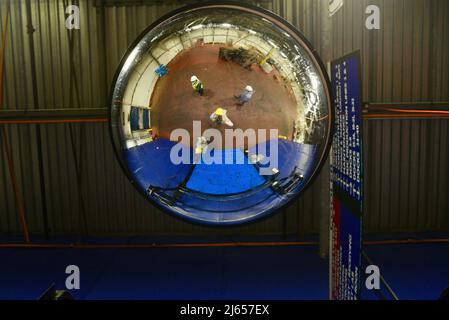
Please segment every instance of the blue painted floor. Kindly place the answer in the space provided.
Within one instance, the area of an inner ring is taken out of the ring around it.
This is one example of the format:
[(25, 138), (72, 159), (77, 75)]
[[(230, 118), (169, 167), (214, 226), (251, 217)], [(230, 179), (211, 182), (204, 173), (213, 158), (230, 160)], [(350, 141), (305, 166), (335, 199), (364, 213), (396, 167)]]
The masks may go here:
[[(251, 190), (264, 183), (265, 181), (264, 177), (259, 174), (258, 170), (254, 165), (250, 163), (248, 159), (241, 150), (237, 149), (225, 150), (213, 150), (220, 153), (217, 158), (221, 158), (221, 164), (212, 164), (202, 162), (196, 165), (189, 180), (186, 185), (189, 189), (208, 194), (222, 195), (239, 193)], [(228, 156), (228, 162), (225, 162)]]
[[(433, 300), (438, 299), (442, 291), (449, 286), (449, 243), (444, 244), (411, 244), (371, 246), (366, 246), (365, 250), (374, 264), (379, 266), (382, 275), (395, 292), (400, 300)], [(365, 291), (363, 297), (367, 299), (376, 299), (374, 295)], [(386, 298), (391, 299), (390, 295), (386, 294)], [(385, 287), (381, 291), (386, 292)]]
[[(328, 299), (328, 262), (319, 258), (316, 245), (296, 247), (173, 248), (131, 249), (0, 249), (0, 299), (36, 299), (53, 281), (57, 288), (64, 288), (65, 276), (65, 267), (70, 264), (78, 265), (81, 271), (81, 289), (72, 292), (76, 299)], [(400, 299), (437, 299), (445, 287), (449, 286), (449, 244), (398, 244), (366, 246), (366, 251)], [(379, 295), (364, 290), (362, 295), (363, 299), (379, 299)]]
[(327, 263), (318, 257), (316, 247), (267, 247), (263, 248), (246, 248), (126, 249), (4, 249), (0, 251), (0, 299), (35, 299), (54, 281), (57, 288), (64, 288), (65, 276), (65, 267), (70, 264), (78, 265), (81, 272), (81, 288), (72, 292), (77, 299), (327, 299)]

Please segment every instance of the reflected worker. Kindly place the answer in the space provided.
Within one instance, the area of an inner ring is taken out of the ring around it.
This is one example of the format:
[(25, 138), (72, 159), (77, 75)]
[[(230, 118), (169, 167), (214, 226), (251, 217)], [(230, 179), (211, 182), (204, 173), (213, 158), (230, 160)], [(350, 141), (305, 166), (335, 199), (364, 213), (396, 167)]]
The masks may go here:
[(209, 139), (203, 136), (201, 136), (197, 138), (197, 140), (195, 150), (195, 154), (198, 155), (206, 152), (208, 148), (208, 144), (210, 143)]
[(222, 124), (223, 123), (227, 125), (228, 126), (232, 127), (233, 125), (232, 121), (227, 117), (227, 110), (220, 107), (219, 107), (211, 114), (210, 119), (214, 122), (218, 124)]
[(203, 96), (204, 92), (204, 86), (201, 81), (196, 77), (198, 76), (193, 75), (190, 80), (192, 85), (193, 90), (197, 92), (202, 96)]
[(238, 105), (242, 105), (250, 101), (254, 93), (254, 92), (253, 88), (249, 85), (247, 85), (241, 93), (240, 95), (236, 96), (234, 96), (237, 101), (237, 103)]

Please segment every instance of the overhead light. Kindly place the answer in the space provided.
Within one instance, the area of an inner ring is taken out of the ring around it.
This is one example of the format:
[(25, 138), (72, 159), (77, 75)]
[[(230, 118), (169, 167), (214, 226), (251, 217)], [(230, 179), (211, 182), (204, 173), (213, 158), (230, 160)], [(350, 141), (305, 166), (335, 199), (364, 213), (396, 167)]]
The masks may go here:
[(276, 48), (278, 48), (278, 46), (271, 40), (267, 40), (267, 42), (271, 45)]
[(200, 24), (196, 25), (190, 28), (193, 30), (195, 30), (203, 28), (205, 26), (203, 24)]
[(221, 26), (225, 28), (230, 28), (233, 26), (231, 24), (227, 23), (222, 23)]

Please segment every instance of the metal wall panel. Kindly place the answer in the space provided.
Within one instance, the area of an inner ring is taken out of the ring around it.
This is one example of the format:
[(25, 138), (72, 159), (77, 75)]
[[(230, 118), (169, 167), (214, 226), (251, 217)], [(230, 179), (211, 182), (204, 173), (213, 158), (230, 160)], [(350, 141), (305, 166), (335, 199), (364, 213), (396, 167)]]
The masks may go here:
[[(446, 53), (449, 49), (449, 5), (448, 1), (426, 0), (385, 0), (369, 1), (345, 0), (344, 6), (332, 19), (332, 56), (335, 58), (360, 49), (362, 61), (363, 99), (369, 102), (427, 102), (449, 101), (449, 57)], [(396, 119), (392, 120), (364, 120), (364, 150), (366, 217), (364, 225), (366, 231), (379, 232), (449, 230), (449, 210), (447, 196), (449, 175), (448, 119)], [(368, 5), (376, 5), (380, 8), (381, 22), (381, 30), (368, 30), (365, 26), (365, 10)]]
[[(62, 124), (40, 125), (43, 158), (45, 197), (41, 193), (37, 130), (35, 125), (6, 125), (7, 138), (11, 147), (18, 183), (32, 234), (45, 234), (44, 216), (47, 215), (49, 234), (112, 235), (292, 235), (318, 232), (321, 212), (327, 214), (328, 194), (328, 172), (322, 173), (300, 199), (279, 214), (256, 224), (224, 230), (200, 227), (177, 220), (157, 210), (138, 194), (126, 179), (114, 158), (106, 123), (89, 124)], [(342, 9), (331, 18), (330, 44), (322, 40), (324, 1), (304, 0), (273, 1), (260, 4), (283, 16), (302, 31), (323, 57), (336, 58), (357, 49), (361, 49), (363, 76), (363, 97), (365, 101), (387, 102), (449, 100), (449, 38), (449, 7), (447, 1), (403, 0), (346, 0)], [(164, 4), (118, 5), (112, 0), (101, 6), (102, 1), (79, 0), (81, 12), (81, 30), (68, 32), (64, 26), (66, 1), (32, 0), (31, 6), (39, 105), (41, 109), (84, 108), (105, 108), (109, 86), (119, 60), (132, 40), (150, 23), (165, 13), (181, 5), (174, 0)], [(447, 190), (448, 173), (448, 120), (365, 120), (365, 166), (367, 209), (365, 227), (368, 231), (404, 231), (449, 230)], [(11, 6), (6, 58), (4, 109), (34, 109), (30, 48), (27, 28), (25, 0), (0, 1), (1, 23), (5, 20), (7, 3)], [(0, 232), (18, 234), (21, 230), (4, 151), (0, 155)], [(381, 30), (367, 30), (364, 26), (366, 16), (365, 9), (368, 4), (378, 4), (381, 10)], [(48, 210), (43, 212), (44, 198)]]

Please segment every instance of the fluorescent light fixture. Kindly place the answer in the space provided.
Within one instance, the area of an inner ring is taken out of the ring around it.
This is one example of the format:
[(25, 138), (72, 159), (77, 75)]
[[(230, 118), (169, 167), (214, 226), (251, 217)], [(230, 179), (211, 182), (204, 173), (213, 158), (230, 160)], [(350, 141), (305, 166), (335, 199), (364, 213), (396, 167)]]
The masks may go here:
[(278, 46), (271, 40), (267, 40), (267, 42), (271, 45), (276, 48), (278, 48)]
[(192, 26), (191, 29), (194, 30), (200, 29), (204, 27), (204, 25), (202, 24), (197, 24), (199, 25)]
[(222, 23), (221, 26), (225, 28), (230, 28), (233, 26), (231, 24), (227, 23)]

